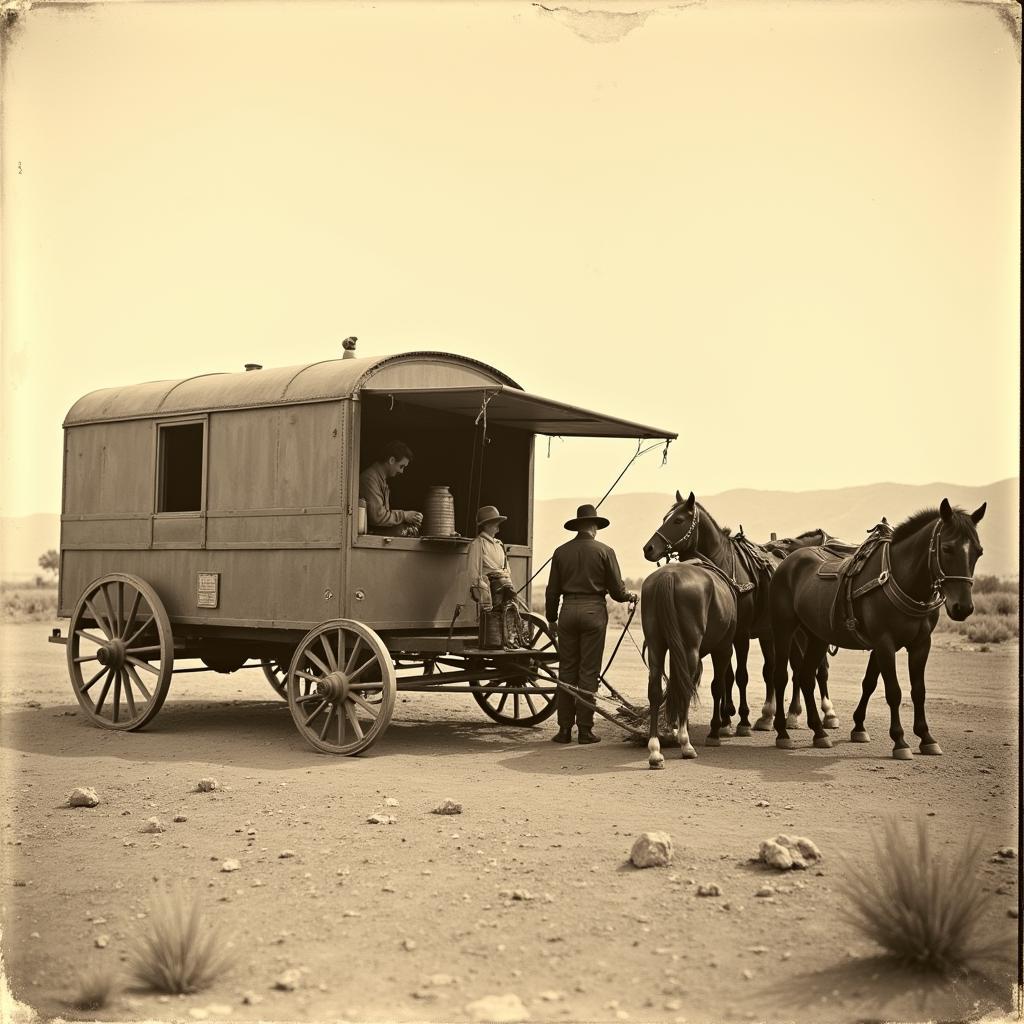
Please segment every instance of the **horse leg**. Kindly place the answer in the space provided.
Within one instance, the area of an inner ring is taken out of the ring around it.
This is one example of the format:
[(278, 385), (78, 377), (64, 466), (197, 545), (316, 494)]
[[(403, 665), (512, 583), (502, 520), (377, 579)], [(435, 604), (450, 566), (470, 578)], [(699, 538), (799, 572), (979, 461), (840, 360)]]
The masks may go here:
[(913, 754), (905, 738), (899, 711), (902, 696), (896, 669), (895, 649), (889, 641), (874, 648), (874, 654), (884, 683), (886, 699), (890, 710), (890, 736), (893, 742), (893, 759), (906, 760), (912, 759)]
[[(690, 689), (684, 685), (682, 689), (681, 700), (682, 705), (677, 736), (681, 752), (680, 756), (684, 759), (693, 759), (698, 757), (697, 753), (691, 743), (688, 733), (688, 716), (690, 701)], [(696, 678), (697, 682), (694, 687), (694, 692), (702, 674), (702, 664), (698, 657), (696, 664)]]
[(731, 672), (732, 644), (728, 643), (725, 647), (711, 651), (714, 672), (712, 681), (713, 711), (708, 735), (705, 741), (705, 746), (719, 746), (723, 719), (723, 709), (725, 698), (723, 680), (727, 680)]
[(734, 639), (734, 646), (736, 654), (736, 667), (735, 678), (739, 693), (739, 719), (735, 731), (736, 737), (744, 737), (752, 735), (749, 720), (749, 708), (746, 694), (749, 677), (747, 665), (750, 643), (749, 638), (743, 637)]
[(796, 625), (792, 620), (781, 623), (773, 614), (773, 629), (775, 644), (775, 653), (773, 678), (775, 701), (775, 709), (774, 724), (776, 732), (776, 746), (781, 749), (793, 749), (796, 743), (788, 736), (784, 697), (789, 674), (790, 650)]
[(752, 728), (756, 731), (768, 731), (772, 728), (775, 715), (775, 702), (772, 676), (776, 646), (773, 637), (761, 636), (759, 642), (763, 657), (762, 674), (765, 685), (765, 700), (759, 717)]
[(649, 663), (649, 681), (648, 690), (649, 712), (649, 768), (660, 769), (664, 767), (664, 757), (661, 752), (658, 730), (658, 724), (662, 694), (662, 680), (664, 672), (665, 649), (652, 643), (648, 645)]
[(730, 646), (730, 657), (722, 673), (715, 669), (715, 679), (721, 679), (720, 725), (719, 736), (730, 737), (734, 735), (731, 723), (731, 717), (735, 712), (732, 696), (733, 684), (735, 677), (732, 664), (732, 650)]
[(920, 740), (920, 753), (927, 755), (942, 755), (942, 749), (930, 734), (925, 715), (925, 668), (931, 647), (931, 638), (930, 634), (908, 649), (908, 668), (911, 685), (911, 692), (914, 709), (914, 725), (913, 730)]
[(816, 671), (827, 648), (826, 643), (809, 634), (805, 638), (804, 652), (801, 660), (800, 685), (806, 705), (808, 726), (814, 733), (813, 744), (814, 748), (831, 748), (832, 744), (817, 709), (814, 692)]
[(816, 670), (816, 675), (821, 701), (821, 707), (823, 722), (826, 729), (838, 729), (839, 722), (834, 710), (834, 707), (829, 697), (828, 687), (829, 667), (827, 652), (822, 658)]
[(794, 685), (791, 701), (787, 715), (787, 729), (797, 729), (802, 728), (799, 719), (803, 711), (801, 703), (801, 687), (799, 681), (802, 671), (804, 653), (806, 649), (807, 639), (805, 631), (801, 629), (795, 633), (792, 644), (790, 658)]
[(866, 710), (870, 699), (876, 689), (880, 674), (874, 652), (871, 652), (862, 682), (862, 695), (853, 716), (854, 727), (851, 733), (851, 741), (861, 743), (870, 742), (870, 736), (865, 727)]

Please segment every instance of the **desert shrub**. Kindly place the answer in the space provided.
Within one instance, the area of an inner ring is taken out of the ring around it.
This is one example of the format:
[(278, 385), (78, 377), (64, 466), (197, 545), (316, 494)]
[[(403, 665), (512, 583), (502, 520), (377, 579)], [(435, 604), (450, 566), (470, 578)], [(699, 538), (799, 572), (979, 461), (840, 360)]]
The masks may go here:
[(15, 587), (5, 586), (0, 594), (0, 616), (5, 622), (50, 621), (57, 617), (57, 591), (53, 588)]
[(1017, 633), (1017, 621), (1007, 616), (985, 615), (975, 614), (963, 624), (967, 628), (963, 631), (969, 641), (977, 643), (1000, 643), (1012, 639)]
[(1019, 601), (1018, 594), (1014, 591), (993, 591), (979, 593), (974, 596), (975, 614), (1009, 616), (1015, 619), (1018, 615)]
[(975, 594), (998, 593), (1010, 593), (1017, 594), (1019, 590), (1019, 581), (1007, 579), (998, 576), (981, 574), (975, 576), (974, 589)]
[(69, 1003), (73, 1008), (85, 1011), (93, 1011), (105, 1008), (109, 1003), (117, 985), (116, 977), (113, 971), (105, 965), (94, 964), (76, 973), (73, 992)]
[(230, 965), (230, 956), (225, 942), (217, 929), (204, 921), (198, 896), (186, 897), (179, 889), (156, 896), (129, 962), (132, 973), (140, 985), (157, 991), (174, 994), (195, 992), (207, 987)]
[(994, 958), (1007, 949), (1005, 936), (983, 935), (981, 925), (994, 897), (983, 891), (976, 872), (982, 850), (979, 838), (968, 839), (954, 854), (943, 855), (932, 849), (925, 819), (918, 816), (916, 842), (903, 837), (894, 819), (886, 820), (882, 837), (873, 836), (876, 863), (859, 865), (846, 861), (848, 876), (839, 885), (848, 902), (839, 912), (865, 935), (885, 949), (888, 955), (919, 970), (942, 974), (974, 969), (983, 961)]

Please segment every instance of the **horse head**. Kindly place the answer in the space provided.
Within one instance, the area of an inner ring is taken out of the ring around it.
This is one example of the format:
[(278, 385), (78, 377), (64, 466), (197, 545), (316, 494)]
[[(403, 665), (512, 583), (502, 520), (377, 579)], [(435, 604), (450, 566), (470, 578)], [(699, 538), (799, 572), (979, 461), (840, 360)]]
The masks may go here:
[(943, 597), (947, 613), (954, 621), (964, 621), (974, 612), (972, 595), (973, 576), (978, 558), (984, 553), (976, 527), (985, 514), (987, 502), (970, 514), (953, 508), (945, 497), (939, 506), (939, 529), (934, 533), (933, 546), (929, 553), (930, 569), (936, 586)]
[(657, 562), (674, 553), (683, 559), (696, 551), (700, 513), (693, 491), (685, 500), (677, 489), (675, 502), (663, 518), (661, 526), (657, 529), (643, 548), (644, 557), (651, 562)]

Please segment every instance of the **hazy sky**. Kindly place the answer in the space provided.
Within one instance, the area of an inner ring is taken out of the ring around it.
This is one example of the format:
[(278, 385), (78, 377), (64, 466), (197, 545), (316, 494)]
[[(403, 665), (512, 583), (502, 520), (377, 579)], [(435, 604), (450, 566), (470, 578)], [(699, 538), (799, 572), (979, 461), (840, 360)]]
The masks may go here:
[[(985, 483), (1017, 473), (1019, 56), (1006, 5), (973, 3), (713, 2), (671, 6), (601, 5), (617, 16), (572, 18), (528, 3), (127, 3), (29, 10), (7, 39), (3, 83), (3, 514), (59, 510), (62, 416), (78, 396), (97, 387), (331, 358), (347, 334), (360, 336), (360, 354), (443, 348), (494, 363), (532, 391), (679, 431), (667, 470), (648, 455), (619, 486), (625, 490), (809, 489), (879, 481)], [(633, 443), (569, 440), (539, 449), (537, 497), (600, 496), (629, 456)]]

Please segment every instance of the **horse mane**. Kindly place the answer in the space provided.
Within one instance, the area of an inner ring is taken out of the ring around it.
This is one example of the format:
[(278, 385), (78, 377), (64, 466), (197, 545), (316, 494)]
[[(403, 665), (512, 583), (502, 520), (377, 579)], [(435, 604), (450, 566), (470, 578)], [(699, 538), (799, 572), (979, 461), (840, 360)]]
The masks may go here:
[[(925, 508), (914, 513), (896, 527), (893, 533), (892, 540), (894, 544), (910, 537), (926, 526), (932, 524), (941, 515), (937, 508)], [(976, 527), (969, 514), (959, 507), (953, 507), (952, 526), (959, 536), (977, 539), (977, 532)]]
[(731, 532), (730, 528), (725, 528), (721, 527), (707, 509), (699, 502), (697, 502), (697, 506), (700, 510), (703, 517), (706, 517), (715, 528), (721, 533), (728, 537)]
[(793, 539), (798, 540), (807, 539), (819, 534), (825, 536), (825, 531), (820, 528), (816, 528), (799, 534)]

